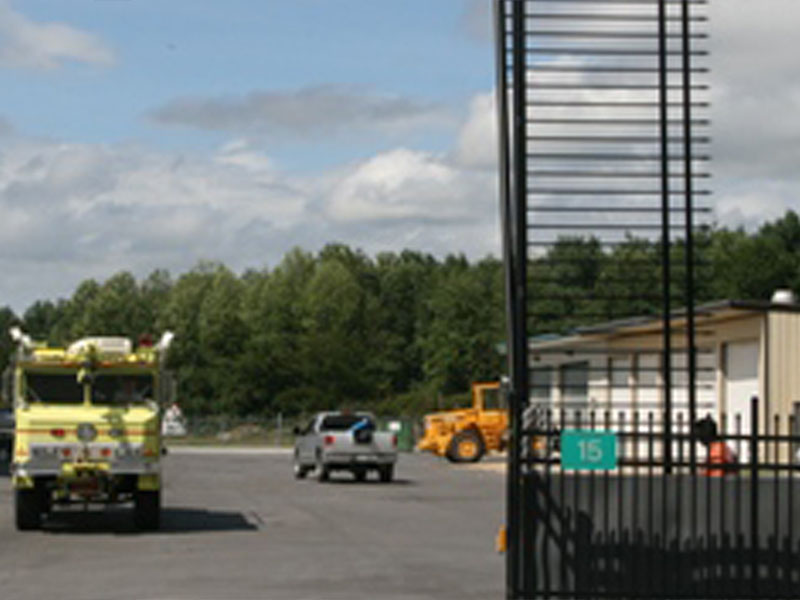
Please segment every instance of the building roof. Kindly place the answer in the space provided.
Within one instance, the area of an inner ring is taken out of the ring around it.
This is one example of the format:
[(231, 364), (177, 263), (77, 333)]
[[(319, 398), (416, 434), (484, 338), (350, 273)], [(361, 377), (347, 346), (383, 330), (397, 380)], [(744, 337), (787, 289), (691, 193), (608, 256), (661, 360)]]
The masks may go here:
[[(576, 327), (571, 333), (560, 336), (538, 336), (530, 339), (530, 344), (537, 347), (558, 346), (566, 344), (583, 342), (592, 337), (605, 338), (611, 335), (627, 333), (650, 333), (661, 330), (663, 319), (661, 315), (646, 315), (614, 320), (587, 326)], [(704, 323), (738, 317), (748, 313), (787, 312), (800, 314), (800, 305), (779, 303), (764, 301), (736, 300), (726, 299), (695, 306), (695, 318)], [(686, 322), (687, 310), (683, 308), (672, 312), (672, 318), (676, 327)]]

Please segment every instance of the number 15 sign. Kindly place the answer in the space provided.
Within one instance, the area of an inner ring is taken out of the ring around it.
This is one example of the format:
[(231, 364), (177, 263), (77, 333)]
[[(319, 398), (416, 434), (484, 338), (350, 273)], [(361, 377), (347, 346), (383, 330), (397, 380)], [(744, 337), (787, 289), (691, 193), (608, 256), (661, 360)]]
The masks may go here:
[(567, 430), (561, 432), (561, 467), (565, 470), (614, 470), (617, 466), (617, 439), (615, 434), (603, 431)]

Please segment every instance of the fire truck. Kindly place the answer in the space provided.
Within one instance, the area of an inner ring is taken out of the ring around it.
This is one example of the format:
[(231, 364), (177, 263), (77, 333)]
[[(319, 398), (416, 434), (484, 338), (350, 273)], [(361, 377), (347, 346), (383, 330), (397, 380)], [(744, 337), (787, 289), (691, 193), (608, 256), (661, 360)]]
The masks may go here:
[(162, 445), (161, 438), (160, 407), (168, 404), (171, 387), (165, 367), (166, 354), (173, 337), (171, 332), (165, 333), (157, 344), (145, 343), (135, 349), (129, 339), (120, 337), (97, 337), (81, 339), (65, 348), (55, 348), (34, 342), (16, 327), (10, 332), (18, 347), (12, 360), (8, 394), (14, 399), (15, 433), (11, 469), (15, 500), (16, 527), (21, 530), (37, 529), (56, 507), (73, 504), (84, 505), (132, 503), (134, 524), (138, 529), (152, 530), (160, 527)]

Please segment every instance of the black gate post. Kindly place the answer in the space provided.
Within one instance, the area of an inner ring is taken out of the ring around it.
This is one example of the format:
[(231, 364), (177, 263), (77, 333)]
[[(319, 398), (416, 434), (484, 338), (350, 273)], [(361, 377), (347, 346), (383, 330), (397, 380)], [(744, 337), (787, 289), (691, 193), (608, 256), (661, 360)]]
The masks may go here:
[(522, 504), (523, 500), (521, 461), (522, 412), (528, 397), (527, 297), (527, 189), (526, 80), (527, 72), (525, 39), (525, 23), (526, 1), (514, 0), (511, 4), (512, 39), (511, 56), (512, 93), (510, 123), (507, 109), (508, 91), (506, 53), (507, 0), (495, 0), (496, 34), (498, 69), (498, 113), (499, 117), (501, 209), (503, 213), (503, 238), (506, 272), (507, 315), (509, 331), (508, 362), (510, 374), (509, 404), (510, 424), (507, 482), (507, 507), (506, 596), (511, 599), (518, 598), (522, 588), (522, 568), (527, 564), (523, 552)]

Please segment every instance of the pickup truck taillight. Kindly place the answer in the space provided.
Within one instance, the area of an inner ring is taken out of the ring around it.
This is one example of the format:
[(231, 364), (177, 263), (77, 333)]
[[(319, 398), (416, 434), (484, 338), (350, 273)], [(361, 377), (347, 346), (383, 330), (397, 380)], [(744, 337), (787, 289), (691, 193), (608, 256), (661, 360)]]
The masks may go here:
[(335, 436), (331, 435), (325, 435), (323, 439), (323, 442), (325, 446), (329, 446), (334, 444), (335, 440)]
[(398, 442), (398, 436), (395, 434), (393, 434), (392, 437), (392, 446), (395, 448), (397, 448)]

